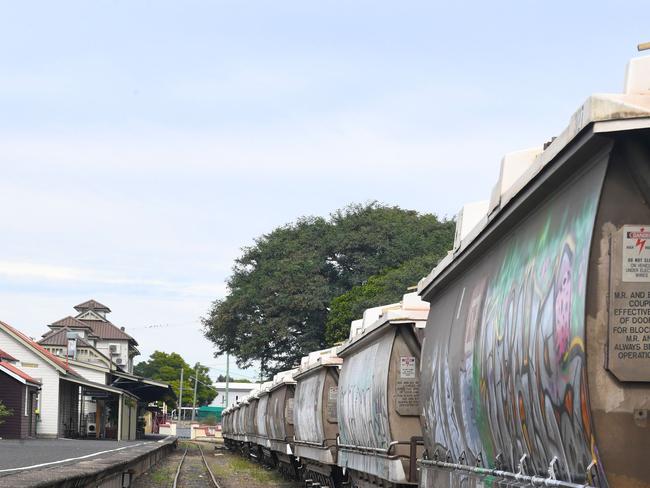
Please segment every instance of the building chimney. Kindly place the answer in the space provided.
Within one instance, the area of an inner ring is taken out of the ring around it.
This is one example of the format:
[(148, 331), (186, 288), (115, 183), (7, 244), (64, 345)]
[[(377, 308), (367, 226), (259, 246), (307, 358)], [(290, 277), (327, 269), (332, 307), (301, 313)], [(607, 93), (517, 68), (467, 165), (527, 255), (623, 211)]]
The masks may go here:
[(123, 325), (121, 328), (122, 331), (125, 331), (125, 327)]

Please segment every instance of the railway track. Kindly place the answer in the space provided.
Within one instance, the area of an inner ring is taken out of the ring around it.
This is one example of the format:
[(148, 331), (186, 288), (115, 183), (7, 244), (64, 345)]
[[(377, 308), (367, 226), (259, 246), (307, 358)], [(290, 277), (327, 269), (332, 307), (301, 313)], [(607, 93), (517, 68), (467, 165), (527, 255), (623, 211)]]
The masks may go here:
[[(173, 488), (193, 487), (200, 488), (206, 487), (219, 488), (223, 488), (216, 479), (210, 468), (200, 443), (194, 442), (189, 443), (197, 447), (200, 454), (203, 468), (203, 472), (207, 472), (207, 478), (198, 475), (197, 471), (201, 471), (197, 466), (198, 463), (192, 463), (192, 466), (188, 466), (188, 463), (185, 463), (189, 448), (186, 448), (180, 461), (175, 474), (173, 484)], [(190, 458), (195, 457), (190, 455)]]

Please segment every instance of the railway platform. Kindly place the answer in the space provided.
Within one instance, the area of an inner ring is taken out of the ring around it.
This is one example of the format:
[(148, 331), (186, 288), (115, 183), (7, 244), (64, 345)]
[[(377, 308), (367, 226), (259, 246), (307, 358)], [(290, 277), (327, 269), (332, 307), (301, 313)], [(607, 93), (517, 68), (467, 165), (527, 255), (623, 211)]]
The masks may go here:
[(87, 486), (106, 488), (121, 488), (131, 486), (133, 480), (159, 461), (175, 448), (177, 440), (176, 436), (148, 436), (144, 439), (133, 441), (121, 441), (53, 439), (7, 440), (0, 441), (0, 487), (20, 488), (25, 487), (54, 487), (61, 488)]

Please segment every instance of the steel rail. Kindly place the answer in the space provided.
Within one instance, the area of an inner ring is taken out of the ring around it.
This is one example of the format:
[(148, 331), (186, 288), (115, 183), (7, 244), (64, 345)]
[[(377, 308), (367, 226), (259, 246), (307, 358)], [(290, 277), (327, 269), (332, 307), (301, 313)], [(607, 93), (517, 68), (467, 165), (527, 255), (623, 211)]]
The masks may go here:
[[(206, 469), (215, 488), (222, 488), (220, 484), (217, 481), (213, 473), (208, 464), (203, 451), (199, 443), (197, 442), (189, 442), (197, 446), (201, 455), (203, 463)], [(178, 479), (179, 479), (182, 466), (188, 452), (188, 448), (186, 448), (176, 471), (173, 483), (172, 488), (177, 488)]]
[(181, 468), (187, 454), (188, 449), (186, 448), (176, 471), (173, 483), (173, 488), (177, 488), (178, 479), (180, 474)]
[(203, 451), (200, 444), (196, 442), (194, 444), (198, 447), (204, 464), (208, 472), (213, 483), (215, 488), (221, 488), (210, 468), (208, 464)]

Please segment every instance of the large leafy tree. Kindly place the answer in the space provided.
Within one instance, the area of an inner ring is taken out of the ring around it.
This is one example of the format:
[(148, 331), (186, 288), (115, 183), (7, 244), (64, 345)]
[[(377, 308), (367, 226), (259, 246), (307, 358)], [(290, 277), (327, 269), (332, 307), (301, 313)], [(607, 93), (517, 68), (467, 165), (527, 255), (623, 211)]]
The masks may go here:
[[(138, 363), (134, 368), (134, 374), (168, 383), (178, 395), (179, 390), (181, 369), (183, 369), (183, 392), (182, 405), (191, 406), (193, 401), (194, 377), (196, 367), (198, 381), (197, 386), (197, 406), (208, 405), (217, 395), (216, 391), (212, 386), (212, 381), (208, 374), (209, 368), (198, 363), (193, 366), (189, 364), (177, 353), (167, 353), (159, 351), (155, 351), (148, 360)], [(178, 402), (172, 402), (172, 408), (177, 408)]]
[(364, 205), (351, 205), (335, 212), (328, 219), (317, 217), (304, 217), (258, 238), (253, 246), (243, 249), (243, 254), (235, 261), (226, 297), (215, 301), (203, 321), (205, 336), (215, 344), (218, 354), (228, 353), (237, 358), (238, 367), (248, 367), (255, 361), (261, 362), (262, 376), (268, 377), (274, 372), (294, 366), (305, 353), (327, 346), (325, 329), (332, 300), (375, 275), (422, 255), (442, 255), (449, 248), (453, 234), (453, 222), (440, 220), (435, 216), (372, 202)]

